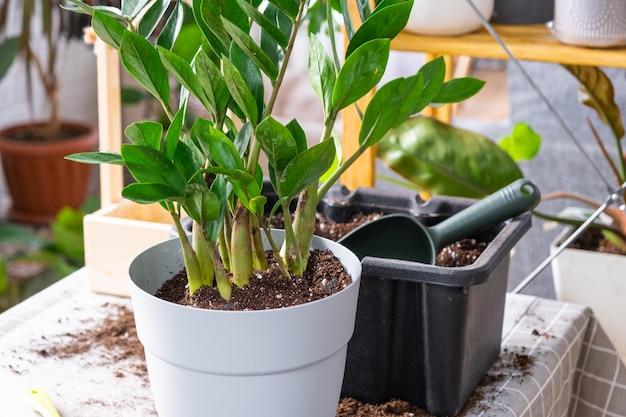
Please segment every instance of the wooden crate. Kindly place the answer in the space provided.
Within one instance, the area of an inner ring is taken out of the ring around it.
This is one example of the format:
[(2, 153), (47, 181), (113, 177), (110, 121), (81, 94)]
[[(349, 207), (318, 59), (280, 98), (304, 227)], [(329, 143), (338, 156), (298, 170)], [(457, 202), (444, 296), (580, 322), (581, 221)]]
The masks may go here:
[(170, 238), (173, 227), (169, 213), (157, 204), (143, 205), (124, 200), (110, 205), (84, 217), (85, 266), (87, 270), (90, 289), (95, 292), (123, 296), (129, 296), (129, 283), (128, 268), (130, 263), (135, 256), (146, 248)]
[[(123, 187), (123, 167), (116, 165), (100, 165), (100, 189), (101, 209), (84, 217), (85, 268), (87, 269), (89, 288), (96, 292), (121, 296), (129, 296), (129, 286), (128, 267), (133, 258), (142, 250), (171, 237), (172, 221), (168, 213), (158, 204), (142, 205), (121, 199), (121, 191)], [(90, 27), (85, 33), (85, 42), (94, 45), (97, 65), (99, 145), (101, 150), (119, 151), (122, 143), (121, 84), (120, 76), (121, 70), (118, 52), (96, 37), (95, 33)]]

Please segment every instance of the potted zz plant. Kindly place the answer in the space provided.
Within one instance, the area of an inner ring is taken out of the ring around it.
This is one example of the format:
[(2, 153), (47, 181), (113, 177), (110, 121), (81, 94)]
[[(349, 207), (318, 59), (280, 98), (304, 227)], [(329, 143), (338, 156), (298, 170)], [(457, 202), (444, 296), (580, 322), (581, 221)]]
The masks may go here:
[[(335, 46), (330, 56), (315, 35), (310, 35), (309, 74), (312, 87), (322, 100), (324, 130), (319, 142), (309, 147), (305, 133), (296, 119), (284, 124), (272, 116), (297, 35), (302, 28), (309, 5), (307, 0), (236, 1), (194, 0), (191, 7), (175, 2), (122, 1), (121, 8), (93, 7), (79, 0), (71, 0), (73, 10), (92, 15), (93, 30), (105, 43), (118, 50), (124, 67), (162, 106), (169, 120), (166, 126), (152, 121), (135, 122), (124, 130), (130, 142), (117, 151), (74, 154), (67, 158), (88, 163), (124, 164), (137, 181), (123, 188), (123, 197), (141, 203), (159, 202), (171, 215), (179, 236), (142, 252), (130, 265), (131, 293), (139, 338), (144, 345), (155, 403), (159, 416), (334, 416), (341, 389), (348, 341), (353, 332), (361, 268), (358, 258), (341, 245), (313, 236), (316, 208), (325, 193), (360, 154), (409, 117), (431, 103), (461, 101), (479, 90), (484, 82), (470, 78), (445, 81), (443, 60), (430, 61), (410, 77), (392, 80), (379, 87), (364, 113), (357, 152), (343, 160), (334, 135), (334, 124), (341, 110), (351, 105), (379, 84), (387, 63), (391, 39), (405, 27), (413, 1), (384, 0), (372, 11), (364, 1), (360, 6), (363, 22), (355, 32), (344, 6), (326, 5), (325, 16), (342, 15), (350, 41), (341, 60)], [(203, 42), (190, 63), (172, 52), (179, 24), (191, 14)], [(292, 200), (297, 200), (294, 217), (286, 216), (284, 230), (269, 230), (264, 218), (266, 198), (261, 192), (263, 179), (268, 177), (279, 200), (268, 212), (288, 212)], [(320, 278), (310, 275), (327, 267), (319, 255), (329, 248), (342, 263)], [(288, 289), (305, 284), (303, 304), (291, 305)], [(193, 99), (200, 103), (208, 113), (204, 118), (191, 115), (189, 102)], [(246, 297), (269, 305), (258, 311), (243, 302)], [(194, 221), (189, 236), (180, 221), (184, 213)], [(170, 302), (158, 297), (170, 288), (181, 300)], [(171, 276), (182, 269), (180, 288)], [(262, 153), (268, 160), (266, 172), (258, 161)], [(180, 86), (178, 94), (172, 94), (172, 79)], [(203, 295), (214, 294), (206, 302)]]
[[(626, 266), (626, 214), (623, 207), (608, 206), (603, 213), (603, 217), (593, 222), (567, 247), (551, 262), (556, 297), (561, 300), (579, 303), (590, 306), (623, 359), (626, 358), (626, 335), (623, 330), (626, 325), (623, 294), (626, 289), (623, 272)], [(613, 138), (613, 147), (607, 146), (590, 120), (588, 120), (591, 134), (598, 144), (615, 179), (614, 191), (616, 199), (623, 202), (626, 183), (626, 163), (622, 143), (624, 136), (623, 120), (619, 106), (615, 102), (614, 88), (610, 78), (599, 67), (563, 65), (580, 82), (580, 101), (595, 111), (601, 121), (606, 124)], [(591, 215), (591, 211), (600, 209), (602, 203), (586, 196), (566, 191), (556, 191), (543, 195), (542, 200), (565, 200), (578, 203), (579, 207), (571, 207), (556, 215), (537, 210), (535, 214), (541, 218), (567, 226), (551, 245), (551, 252), (556, 251), (583, 222)]]
[[(25, 67), (28, 94), (32, 103), (35, 88), (40, 85), (49, 110), (49, 115), (45, 120), (33, 121), (5, 127), (0, 130), (0, 153), (4, 175), (12, 202), (8, 215), (11, 220), (33, 223), (47, 223), (53, 221), (61, 208), (68, 205), (77, 210), (84, 201), (89, 183), (90, 167), (68, 161), (63, 158), (69, 153), (96, 150), (98, 140), (95, 125), (62, 119), (60, 114), (59, 93), (59, 58), (61, 46), (65, 44), (71, 33), (71, 22), (63, 17), (57, 2), (47, 0), (37, 1), (33, 0), (19, 1), (7, 0), (0, 5), (0, 81), (4, 78), (16, 58), (20, 58)], [(10, 23), (22, 22), (15, 35), (10, 29)]]

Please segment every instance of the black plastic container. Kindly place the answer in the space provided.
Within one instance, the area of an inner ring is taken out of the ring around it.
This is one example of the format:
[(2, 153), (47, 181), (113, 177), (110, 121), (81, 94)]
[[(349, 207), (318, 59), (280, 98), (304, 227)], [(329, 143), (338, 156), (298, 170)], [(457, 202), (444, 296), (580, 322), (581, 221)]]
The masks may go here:
[[(405, 261), (367, 257), (362, 260), (363, 270), (355, 332), (348, 346), (348, 354), (342, 396), (374, 404), (381, 403), (393, 398), (400, 398), (439, 416), (453, 415), (460, 411), (483, 377), (499, 355), (507, 284), (510, 251), (530, 227), (531, 213), (525, 213), (510, 220), (484, 230), (474, 237), (491, 243), (472, 266), (450, 268)], [(318, 209), (330, 220), (344, 221), (357, 211), (413, 214), (428, 227), (471, 205), (475, 200), (436, 197), (424, 202), (413, 193), (388, 192), (377, 189), (360, 189), (352, 193), (333, 190)]]
[(520, 25), (525, 24), (532, 24), (545, 23), (551, 21), (554, 17), (554, 0), (495, 0), (493, 15), (491, 19), (491, 23), (514, 24)]

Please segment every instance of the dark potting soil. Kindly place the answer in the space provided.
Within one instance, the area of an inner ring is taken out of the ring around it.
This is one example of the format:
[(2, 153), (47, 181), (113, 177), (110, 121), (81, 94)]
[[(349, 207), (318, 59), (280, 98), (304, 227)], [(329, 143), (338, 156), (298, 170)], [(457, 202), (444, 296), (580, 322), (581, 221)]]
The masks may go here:
[(267, 257), (270, 268), (266, 271), (255, 271), (249, 284), (243, 288), (233, 287), (230, 301), (224, 300), (219, 294), (216, 287), (202, 286), (191, 298), (186, 287), (187, 276), (183, 270), (171, 279), (165, 282), (155, 295), (162, 299), (184, 305), (217, 310), (263, 310), (294, 306), (310, 302), (327, 297), (342, 290), (351, 284), (352, 280), (339, 260), (328, 250), (313, 250), (310, 255), (307, 269), (302, 276), (292, 276), (289, 280), (284, 276), (269, 252)]
[[(216, 287), (201, 287), (191, 298), (186, 285), (187, 278), (184, 270), (165, 282), (155, 295), (160, 298), (178, 304), (217, 310), (262, 310), (293, 306), (317, 300), (331, 295), (350, 285), (351, 277), (345, 271), (339, 260), (334, 257), (331, 252), (327, 251), (311, 251), (307, 269), (302, 277), (294, 276), (288, 279), (282, 274), (271, 254), (267, 252), (267, 257), (270, 268), (266, 271), (255, 271), (249, 284), (242, 288), (233, 287), (230, 301), (223, 300)], [(445, 247), (437, 256), (435, 265), (454, 267), (471, 265), (485, 249), (488, 243), (470, 239), (464, 239)], [(340, 223), (329, 221), (318, 213), (315, 234), (335, 241), (357, 227), (382, 215), (381, 213), (365, 214), (359, 213), (350, 218), (348, 222)], [(283, 228), (283, 222), (280, 216), (275, 216), (271, 222), (272, 227)]]
[(613, 243), (604, 237), (599, 229), (591, 228), (586, 230), (573, 242), (568, 246), (571, 248), (589, 250), (612, 254), (625, 255), (626, 253)]
[(84, 128), (77, 126), (60, 125), (58, 130), (52, 130), (50, 126), (46, 125), (33, 125), (26, 128), (17, 130), (13, 130), (10, 139), (23, 142), (42, 143), (48, 143), (73, 138), (87, 133)]
[(131, 372), (139, 376), (147, 376), (147, 371), (143, 346), (138, 339), (133, 312), (123, 305), (106, 304), (102, 307), (110, 312), (106, 318), (77, 333), (67, 333), (60, 335), (62, 339), (44, 339), (34, 349), (36, 353), (42, 357), (52, 357), (62, 359), (69, 359), (84, 354), (93, 349), (100, 349), (99, 363), (91, 363), (92, 366), (100, 366), (110, 364), (120, 364), (120, 369), (115, 371), (115, 377), (123, 377), (125, 372)]

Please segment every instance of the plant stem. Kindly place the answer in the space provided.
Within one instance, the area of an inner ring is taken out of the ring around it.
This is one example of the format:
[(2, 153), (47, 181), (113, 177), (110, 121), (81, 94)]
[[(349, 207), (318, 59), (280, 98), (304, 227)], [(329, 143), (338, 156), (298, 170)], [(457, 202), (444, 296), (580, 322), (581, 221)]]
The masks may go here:
[(171, 202), (167, 202), (168, 209), (174, 222), (181, 245), (183, 257), (187, 275), (190, 295), (193, 295), (202, 285), (202, 275), (200, 265), (196, 254), (189, 240), (185, 231), (180, 222), (180, 216)]
[(253, 271), (252, 252), (252, 239), (250, 227), (251, 215), (247, 208), (238, 200), (233, 220), (233, 224), (231, 238), (231, 269), (234, 284), (241, 288), (249, 283)]

